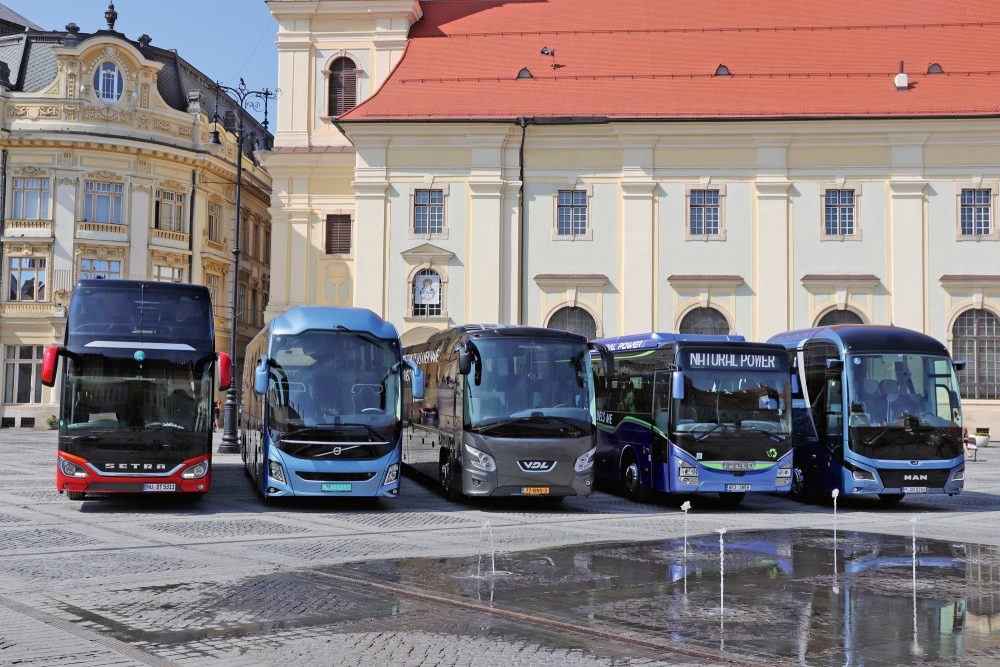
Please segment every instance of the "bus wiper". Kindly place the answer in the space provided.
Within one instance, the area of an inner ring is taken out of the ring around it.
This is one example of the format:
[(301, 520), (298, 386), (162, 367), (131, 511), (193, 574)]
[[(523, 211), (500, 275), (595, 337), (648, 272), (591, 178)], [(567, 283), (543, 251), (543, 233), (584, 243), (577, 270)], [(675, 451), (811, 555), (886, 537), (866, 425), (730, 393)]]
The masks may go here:
[(368, 342), (376, 345), (380, 342), (378, 338), (367, 332), (350, 329), (342, 324), (339, 324), (332, 328), (336, 330), (351, 334), (360, 338)]
[(718, 429), (726, 425), (725, 423), (715, 423), (711, 428), (704, 431), (699, 432), (693, 437), (697, 441), (701, 441), (705, 439), (709, 434)]
[(383, 436), (372, 428), (365, 424), (345, 422), (340, 422), (336, 423), (327, 423), (317, 424), (316, 427), (336, 428), (343, 427), (360, 427), (366, 430), (380, 442), (384, 440)]
[(474, 432), (481, 433), (518, 421), (517, 419), (498, 419), (498, 420), (485, 424), (477, 425), (471, 428)]
[(865, 445), (870, 446), (872, 445), (891, 429), (891, 425), (885, 425), (876, 435), (869, 438), (865, 440)]
[(777, 442), (781, 442), (788, 438), (786, 434), (785, 434), (755, 426), (744, 427), (740, 426), (741, 430), (746, 431), (755, 431), (763, 433), (769, 436), (773, 440)]
[(182, 426), (174, 423), (168, 422), (151, 422), (153, 423), (146, 424), (144, 428), (148, 430), (151, 429), (164, 429), (183, 430), (187, 430)]

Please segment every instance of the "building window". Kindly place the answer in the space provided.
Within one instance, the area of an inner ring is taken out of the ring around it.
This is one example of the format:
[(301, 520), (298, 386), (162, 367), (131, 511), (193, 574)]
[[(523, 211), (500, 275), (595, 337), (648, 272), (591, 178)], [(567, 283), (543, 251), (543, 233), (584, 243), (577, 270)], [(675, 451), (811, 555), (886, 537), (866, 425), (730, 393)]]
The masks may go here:
[(154, 265), (153, 270), (153, 280), (160, 282), (172, 282), (179, 283), (184, 282), (184, 269), (180, 267), (173, 267), (161, 265)]
[(154, 227), (166, 231), (184, 232), (184, 210), (185, 194), (156, 189), (156, 208), (154, 212)]
[(961, 235), (966, 236), (989, 236), (992, 232), (992, 218), (991, 214), (992, 189), (961, 189), (961, 206), (960, 215)]
[(260, 225), (254, 223), (252, 229), (252, 241), (251, 245), (252, 249), (251, 256), (257, 259), (261, 259), (262, 255), (260, 245)]
[(825, 193), (825, 218), (825, 236), (853, 236), (855, 232), (856, 211), (855, 206), (855, 191), (851, 189), (827, 189)]
[(422, 269), (416, 275), (412, 284), (412, 295), (413, 301), (412, 316), (440, 316), (442, 312), (442, 295), (440, 275), (432, 269)]
[(327, 254), (349, 254), (351, 251), (351, 243), (352, 223), (350, 215), (337, 214), (335, 215), (327, 215), (326, 219), (325, 250)]
[(442, 189), (416, 189), (414, 193), (414, 226), (413, 230), (415, 234), (442, 234), (444, 230), (444, 195)]
[(121, 279), (122, 262), (118, 260), (82, 259), (80, 267), (80, 279)]
[(271, 254), (271, 233), (270, 229), (265, 229), (264, 236), (264, 261), (266, 264), (270, 264)]
[(984, 309), (969, 309), (960, 314), (953, 326), (953, 359), (966, 361), (967, 365), (958, 375), (962, 397), (968, 399), (1000, 399), (1000, 318), (991, 312)]
[(206, 285), (209, 290), (214, 314), (215, 309), (223, 307), (220, 300), (221, 288), (221, 278), (217, 275), (208, 273), (210, 274), (206, 274)]
[(841, 325), (856, 325), (863, 324), (862, 318), (857, 314), (850, 310), (846, 309), (844, 310), (833, 310), (826, 313), (816, 322), (818, 327)]
[(222, 236), (221, 234), (222, 214), (221, 206), (217, 204), (209, 204), (208, 209), (208, 239), (215, 242), (221, 242)]
[(246, 324), (247, 320), (247, 284), (241, 283), (238, 288), (237, 315), (238, 322)]
[(724, 315), (716, 309), (709, 307), (699, 307), (688, 312), (680, 322), (679, 333), (686, 334), (717, 335), (730, 335), (730, 326)]
[(122, 224), (123, 184), (97, 181), (85, 181), (84, 221), (89, 222), (115, 224)]
[(42, 258), (12, 257), (9, 260), (9, 277), (8, 300), (25, 302), (36, 301), (44, 301), (46, 297), (46, 260)]
[(4, 404), (14, 404), (41, 403), (42, 384), (40, 380), (41, 364), (44, 346), (24, 345), (9, 345), (5, 347), (4, 392)]
[(121, 73), (115, 64), (106, 62), (100, 65), (95, 73), (93, 85), (96, 96), (103, 102), (110, 103), (114, 103), (119, 100), (123, 91), (123, 78)]
[(595, 321), (588, 311), (579, 307), (563, 307), (556, 311), (549, 319), (547, 327), (571, 332), (583, 335), (589, 339), (597, 338), (597, 326)]
[(356, 106), (357, 102), (357, 66), (350, 58), (339, 58), (332, 63), (329, 75), (329, 85), (328, 116), (333, 117), (340, 116)]
[(556, 233), (561, 236), (586, 235), (588, 228), (588, 193), (584, 190), (559, 190), (558, 194), (557, 215), (557, 226)]
[(17, 220), (48, 220), (51, 195), (50, 179), (26, 178), (12, 178), (12, 199), (11, 218)]
[(720, 190), (691, 190), (689, 194), (689, 232), (691, 236), (720, 236)]

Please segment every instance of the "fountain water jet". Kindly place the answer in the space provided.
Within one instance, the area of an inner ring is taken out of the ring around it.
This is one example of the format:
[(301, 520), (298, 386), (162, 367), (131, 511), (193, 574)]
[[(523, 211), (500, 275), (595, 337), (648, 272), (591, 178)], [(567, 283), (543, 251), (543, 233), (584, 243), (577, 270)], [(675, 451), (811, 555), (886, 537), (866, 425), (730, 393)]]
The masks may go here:
[(495, 578), (496, 574), (495, 551), (494, 537), (492, 527), (490, 522), (484, 522), (481, 529), (479, 544), (479, 555), (477, 567), (477, 578), (483, 578), (482, 571), (483, 549), (485, 536), (488, 534), (489, 538), (490, 553), (491, 559), (491, 577)]
[(838, 576), (838, 527), (837, 502), (839, 494), (839, 489), (833, 489), (831, 494), (833, 502), (834, 515), (833, 536), (833, 576), (834, 574), (833, 589), (834, 593), (839, 593)]
[(917, 517), (910, 518), (911, 524), (911, 548), (912, 594), (912, 610), (913, 620), (912, 635), (911, 654), (918, 657), (921, 653), (921, 651), (918, 640), (917, 601), (917, 587), (916, 583), (917, 571), (917, 555), (915, 530), (918, 519)]
[(724, 545), (724, 536), (726, 532), (726, 528), (720, 528), (715, 531), (719, 533), (720, 565), (720, 651), (724, 653), (724, 571), (725, 548)]

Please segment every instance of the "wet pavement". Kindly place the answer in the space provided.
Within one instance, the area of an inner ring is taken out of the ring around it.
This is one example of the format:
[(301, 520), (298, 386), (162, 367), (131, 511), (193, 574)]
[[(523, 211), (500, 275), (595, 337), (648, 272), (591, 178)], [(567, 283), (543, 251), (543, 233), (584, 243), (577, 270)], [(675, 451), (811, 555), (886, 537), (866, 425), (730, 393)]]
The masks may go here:
[[(212, 491), (199, 503), (144, 497), (71, 502), (53, 491), (55, 440), (51, 434), (0, 431), (0, 453), (7, 471), (0, 484), (0, 664), (44, 665), (221, 664), (578, 665), (721, 664), (1000, 664), (1000, 556), (1000, 457), (987, 448), (968, 470), (968, 491), (960, 496), (908, 498), (893, 508), (841, 498), (835, 551), (832, 506), (800, 504), (778, 496), (751, 496), (741, 508), (725, 508), (713, 498), (697, 498), (686, 522), (676, 500), (660, 498), (640, 504), (603, 492), (555, 505), (513, 501), (462, 503), (446, 501), (433, 490), (405, 478), (402, 497), (373, 503), (332, 499), (265, 503), (255, 496), (235, 456), (215, 456)], [(718, 528), (726, 528), (724, 570), (720, 568)], [(914, 569), (910, 531), (918, 537)], [(690, 535), (685, 559), (684, 527)]]

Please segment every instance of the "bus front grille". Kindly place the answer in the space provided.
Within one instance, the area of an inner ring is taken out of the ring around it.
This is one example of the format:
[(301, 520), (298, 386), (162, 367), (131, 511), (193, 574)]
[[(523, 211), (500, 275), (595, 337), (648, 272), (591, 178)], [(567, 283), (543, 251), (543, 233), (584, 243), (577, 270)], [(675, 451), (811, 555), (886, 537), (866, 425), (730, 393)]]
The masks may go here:
[(377, 472), (327, 472), (297, 471), (297, 476), (305, 481), (318, 482), (365, 482), (370, 480), (376, 476)]

